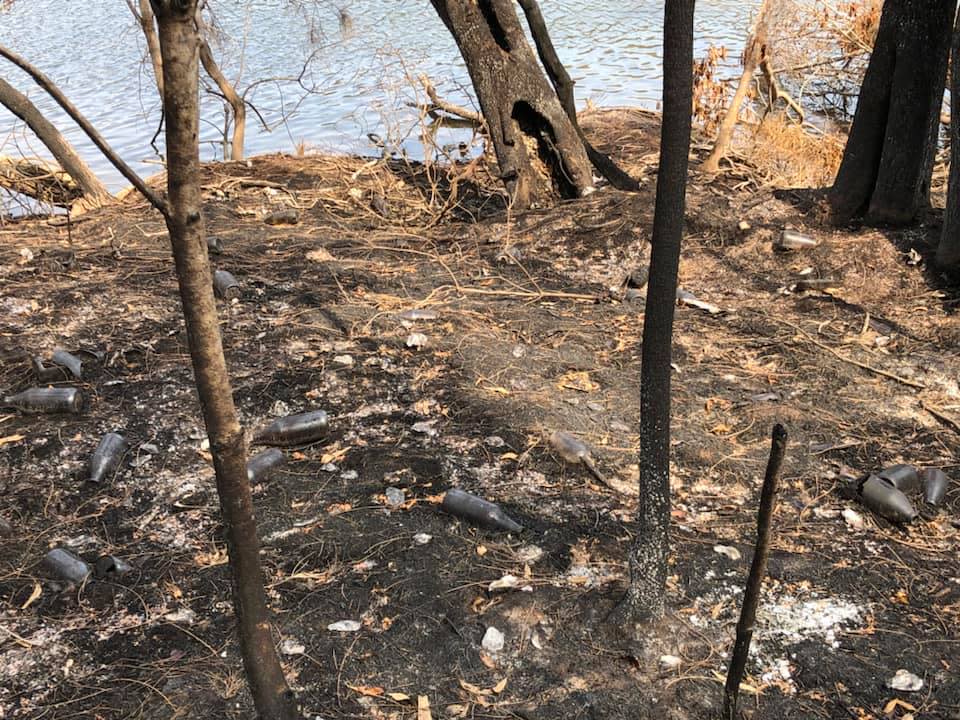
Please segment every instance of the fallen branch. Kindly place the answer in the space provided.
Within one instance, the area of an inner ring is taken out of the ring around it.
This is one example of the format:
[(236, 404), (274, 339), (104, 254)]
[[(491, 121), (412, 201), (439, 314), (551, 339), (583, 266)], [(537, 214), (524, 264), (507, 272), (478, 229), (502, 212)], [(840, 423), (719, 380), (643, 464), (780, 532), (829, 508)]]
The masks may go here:
[(927, 387), (922, 383), (905, 378), (895, 374), (866, 364), (845, 356), (838, 352), (834, 349), (816, 340), (800, 327), (788, 321), (780, 319), (780, 322), (789, 326), (806, 337), (808, 341), (820, 348), (827, 351), (842, 361), (873, 373), (893, 380), (902, 384), (919, 389), (924, 389)]
[(740, 109), (747, 96), (759, 59), (764, 52), (766, 33), (768, 0), (763, 0), (757, 14), (743, 53), (743, 71), (733, 98), (722, 120), (713, 149), (702, 165), (702, 171), (710, 173), (718, 172), (720, 162), (727, 154), (735, 127), (739, 120)]
[(66, 172), (38, 158), (16, 158), (0, 155), (0, 187), (57, 206), (68, 207), (81, 198), (84, 194), (72, 177)]
[(89, 138), (126, 179), (158, 210), (168, 219), (170, 212), (166, 202), (145, 184), (143, 179), (125, 163), (87, 119), (46, 75), (19, 55), (0, 45), (0, 56), (11, 62), (29, 74), (38, 85), (43, 88), (80, 127)]
[(484, 122), (481, 114), (475, 111), (446, 101), (440, 98), (435, 88), (425, 74), (421, 74), (418, 78), (423, 86), (425, 91), (431, 102), (431, 105), (424, 107), (427, 113), (436, 118), (434, 113), (439, 110), (463, 120), (473, 123), (478, 127), (483, 125)]

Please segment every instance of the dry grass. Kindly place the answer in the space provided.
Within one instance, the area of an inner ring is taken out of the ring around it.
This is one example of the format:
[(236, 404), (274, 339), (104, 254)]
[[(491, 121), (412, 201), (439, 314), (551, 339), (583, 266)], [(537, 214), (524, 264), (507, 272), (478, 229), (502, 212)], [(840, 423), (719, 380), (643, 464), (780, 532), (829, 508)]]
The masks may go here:
[(843, 135), (835, 132), (817, 132), (789, 120), (781, 113), (768, 115), (754, 128), (752, 134), (741, 139), (739, 151), (750, 158), (752, 165), (764, 176), (766, 181), (784, 187), (819, 187), (831, 184), (841, 161), (845, 139)]

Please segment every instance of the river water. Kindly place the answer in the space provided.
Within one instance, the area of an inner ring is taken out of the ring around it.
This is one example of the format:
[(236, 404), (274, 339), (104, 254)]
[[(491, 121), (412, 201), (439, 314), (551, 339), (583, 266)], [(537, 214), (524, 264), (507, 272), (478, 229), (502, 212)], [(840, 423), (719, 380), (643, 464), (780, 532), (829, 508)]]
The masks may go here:
[[(264, 122), (248, 112), (247, 154), (294, 150), (298, 143), (324, 152), (373, 153), (366, 133), (375, 132), (415, 156), (420, 154), (414, 112), (405, 104), (417, 99), (411, 79), (424, 72), (447, 100), (470, 105), (469, 80), (454, 43), (427, 0), (250, 0), (212, 1), (219, 30), (213, 49), (226, 73), (256, 107)], [(123, 157), (144, 175), (159, 171), (158, 154), (150, 145), (160, 118), (160, 107), (149, 64), (144, 62), (145, 44), (124, 0), (77, 3), (72, 0), (15, 0), (11, 9), (0, 13), (0, 43), (18, 52), (51, 76)], [(559, 55), (576, 82), (577, 104), (656, 106), (660, 95), (663, 0), (587, 3), (582, 0), (540, 0)], [(734, 59), (742, 49), (752, 3), (732, 0), (699, 0), (696, 18), (696, 52), (700, 56), (708, 45), (726, 45)], [(56, 106), (22, 72), (0, 59), (0, 74), (28, 95), (49, 116), (114, 191), (127, 185)], [(36, 140), (0, 107), (0, 154), (48, 155)], [(223, 104), (208, 96), (202, 106), (201, 149), (206, 159), (222, 157)], [(350, 19), (341, 23), (340, 8)]]

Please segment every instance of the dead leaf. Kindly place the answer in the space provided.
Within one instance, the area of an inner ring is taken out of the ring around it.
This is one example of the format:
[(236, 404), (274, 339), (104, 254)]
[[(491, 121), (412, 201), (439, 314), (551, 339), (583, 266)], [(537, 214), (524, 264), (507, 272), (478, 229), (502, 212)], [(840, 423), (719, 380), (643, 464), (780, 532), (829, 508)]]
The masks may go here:
[(561, 376), (557, 384), (558, 388), (574, 390), (582, 392), (592, 392), (600, 388), (599, 384), (590, 379), (588, 371), (572, 371)]
[(497, 664), (495, 660), (482, 651), (479, 655), (481, 661), (487, 668), (492, 669), (497, 669)]
[(909, 703), (899, 699), (895, 698), (887, 702), (883, 709), (883, 713), (886, 715), (892, 715), (898, 707), (908, 712), (914, 712), (918, 709)]
[(311, 261), (320, 263), (323, 262), (329, 262), (335, 260), (334, 256), (324, 248), (319, 248), (306, 253), (306, 259)]
[(322, 455), (320, 460), (321, 464), (327, 464), (336, 462), (342, 459), (349, 452), (350, 448), (340, 448), (335, 446)]
[(417, 720), (432, 720), (432, 716), (428, 696), (420, 695), (417, 700)]
[(0, 446), (11, 443), (18, 442), (24, 439), (26, 437), (20, 433), (0, 438)]
[(476, 553), (482, 557), (488, 552), (487, 547), (481, 544), (476, 547)]
[(32, 592), (28, 598), (21, 607), (20, 609), (23, 610), (27, 608), (41, 596), (42, 592), (42, 588), (38, 582), (34, 581), (34, 586)]
[(383, 631), (389, 630), (393, 623), (393, 619), (388, 617), (384, 617), (381, 621), (381, 627)]
[(892, 603), (896, 604), (909, 605), (909, 599), (906, 590), (900, 588), (890, 599)]
[(331, 515), (338, 515), (351, 510), (353, 506), (349, 503), (335, 503), (328, 506), (325, 510)]
[(209, 552), (202, 552), (198, 553), (194, 556), (194, 560), (197, 565), (201, 567), (212, 567), (222, 565), (228, 563), (228, 554), (226, 548), (213, 547), (215, 548)]
[(492, 689), (494, 693), (498, 694), (502, 693), (506, 686), (508, 681), (506, 677), (501, 680), (501, 681), (494, 685)]
[(512, 460), (516, 460), (519, 456), (513, 452), (508, 452), (504, 453), (500, 456), (500, 461)]
[(388, 697), (393, 700), (398, 702), (402, 702), (409, 701), (411, 697), (403, 693), (399, 693), (393, 692), (395, 693), (387, 693)]
[(385, 692), (384, 688), (377, 686), (367, 686), (359, 685), (355, 686), (347, 683), (347, 687), (363, 696), (378, 697), (383, 696)]
[(476, 695), (481, 696), (489, 693), (489, 690), (483, 689), (478, 686), (468, 682), (460, 678), (459, 683), (462, 688), (466, 690), (470, 693)]

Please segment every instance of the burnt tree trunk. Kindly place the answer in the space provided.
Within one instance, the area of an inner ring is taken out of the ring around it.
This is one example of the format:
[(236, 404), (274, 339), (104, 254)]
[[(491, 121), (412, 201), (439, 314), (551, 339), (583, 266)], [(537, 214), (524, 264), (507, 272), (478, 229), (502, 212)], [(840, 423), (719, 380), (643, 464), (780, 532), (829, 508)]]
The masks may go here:
[(297, 716), (294, 699), (286, 684), (276, 652), (266, 604), (253, 503), (246, 468), (246, 446), (243, 429), (239, 424), (222, 347), (201, 212), (199, 145), (198, 80), (200, 39), (196, 22), (196, 0), (152, 0), (162, 55), (169, 205), (166, 220), (175, 262), (194, 373), (216, 473), (217, 485), (232, 574), (233, 596), (243, 663), (259, 717), (265, 720), (291, 720)]
[(639, 181), (633, 179), (606, 155), (596, 150), (586, 137), (579, 124), (576, 111), (574, 95), (574, 83), (559, 58), (553, 45), (537, 0), (518, 0), (524, 12), (541, 62), (568, 117), (581, 138), (588, 157), (595, 168), (617, 189), (632, 191), (638, 191), (640, 187)]
[(876, 41), (861, 88), (857, 107), (841, 165), (829, 196), (833, 222), (842, 225), (861, 215), (868, 224), (904, 225), (911, 223), (928, 201), (930, 180), (935, 151), (950, 40), (957, 0), (885, 0)]
[(669, 542), (668, 533), (670, 514), (670, 441), (672, 337), (679, 261), (684, 222), (686, 188), (691, 127), (693, 80), (693, 30), (694, 0), (667, 0), (665, 7), (663, 68), (663, 110), (649, 279), (642, 339), (640, 406), (639, 504), (636, 539), (630, 555), (630, 586), (621, 608), (628, 618), (644, 620), (660, 618), (664, 613)]
[(952, 64), (951, 78), (950, 149), (950, 164), (947, 199), (942, 232), (936, 255), (936, 262), (939, 267), (951, 273), (960, 273), (960, 17), (953, 35), (951, 64)]
[(481, 107), (498, 161), (500, 178), (504, 182), (514, 208), (522, 209), (551, 200), (558, 194), (565, 198), (577, 197), (593, 191), (592, 168), (577, 130), (566, 114), (527, 41), (512, 0), (430, 0), (433, 6), (455, 39), (468, 70)]
[(90, 205), (99, 205), (111, 200), (111, 194), (54, 125), (47, 119), (31, 101), (2, 78), (0, 78), (0, 103), (26, 124), (51, 153), (62, 169), (72, 178), (80, 192)]

